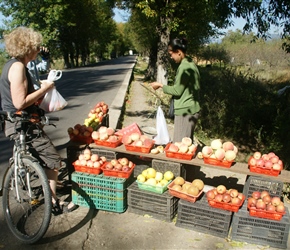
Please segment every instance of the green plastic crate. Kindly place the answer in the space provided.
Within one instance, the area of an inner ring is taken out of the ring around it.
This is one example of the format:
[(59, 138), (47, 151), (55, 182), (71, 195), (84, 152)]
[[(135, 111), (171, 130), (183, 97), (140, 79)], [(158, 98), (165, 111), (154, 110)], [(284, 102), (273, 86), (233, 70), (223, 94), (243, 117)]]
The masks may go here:
[(109, 177), (101, 175), (94, 175), (83, 173), (77, 172), (72, 173), (72, 201), (76, 204), (80, 206), (88, 207), (96, 209), (122, 213), (127, 209), (127, 187), (131, 184), (134, 179), (132, 178), (127, 179), (123, 178)]
[(144, 183), (142, 183), (138, 181), (136, 181), (138, 185), (138, 188), (144, 190), (151, 192), (158, 193), (158, 194), (162, 194), (166, 191), (168, 190), (167, 186), (172, 182), (170, 181), (166, 184), (168, 185), (163, 186), (155, 186)]

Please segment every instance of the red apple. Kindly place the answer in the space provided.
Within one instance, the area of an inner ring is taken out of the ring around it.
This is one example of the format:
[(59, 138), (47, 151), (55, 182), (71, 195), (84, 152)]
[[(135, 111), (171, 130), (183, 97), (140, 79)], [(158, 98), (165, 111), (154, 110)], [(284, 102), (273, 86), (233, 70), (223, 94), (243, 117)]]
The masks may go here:
[(125, 158), (121, 158), (119, 161), (122, 166), (128, 165), (129, 164), (129, 160), (128, 159), (124, 157)]
[(263, 199), (264, 196), (270, 196), (269, 192), (265, 190), (264, 190), (260, 193), (260, 197)]
[(250, 207), (255, 207), (256, 205), (257, 200), (255, 198), (251, 197), (248, 198), (248, 203)]
[(115, 166), (119, 163), (117, 159), (113, 159), (109, 162), (111, 162), (112, 166)]
[(226, 193), (224, 193), (223, 196), (222, 201), (226, 203), (229, 203), (230, 202), (232, 198), (230, 194)]
[(110, 170), (114, 168), (114, 167), (111, 162), (107, 162), (106, 167), (106, 169)]
[(215, 198), (215, 194), (213, 190), (208, 190), (210, 191), (207, 191), (206, 195), (209, 200), (211, 200)]
[(270, 203), (268, 205), (267, 203), (266, 209), (267, 211), (274, 212), (276, 211), (276, 207)]
[(264, 201), (262, 199), (258, 199), (256, 203), (256, 208), (259, 209), (265, 210), (266, 209), (266, 205)]
[(252, 197), (257, 200), (260, 198), (261, 194), (259, 191), (255, 191), (252, 193)]
[(253, 157), (252, 156), (249, 160), (249, 165), (252, 166), (256, 166), (257, 160)]
[(214, 199), (215, 201), (222, 202), (223, 198), (223, 195), (221, 194), (217, 194)]
[(95, 161), (93, 164), (93, 167), (96, 168), (100, 168), (101, 167), (101, 163), (99, 161)]
[(278, 163), (274, 163), (272, 167), (274, 171), (275, 170), (280, 171), (283, 169), (283, 166)]
[(264, 167), (264, 160), (260, 158), (260, 159), (257, 160), (256, 166), (261, 168)]
[(265, 203), (266, 204), (270, 204), (272, 199), (271, 199), (270, 195), (265, 195), (265, 197), (264, 195), (262, 199)]
[(240, 205), (242, 201), (242, 200), (237, 197), (233, 197), (231, 200), (231, 203), (234, 205)]

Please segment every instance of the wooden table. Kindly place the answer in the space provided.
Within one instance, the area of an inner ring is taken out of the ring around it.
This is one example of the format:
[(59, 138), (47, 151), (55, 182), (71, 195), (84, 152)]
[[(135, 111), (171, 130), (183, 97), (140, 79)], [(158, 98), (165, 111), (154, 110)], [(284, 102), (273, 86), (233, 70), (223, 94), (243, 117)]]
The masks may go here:
[[(165, 153), (163, 154), (154, 154), (148, 153), (150, 154), (144, 153), (131, 151), (127, 151), (123, 144), (115, 148), (106, 147), (97, 145), (95, 143), (91, 143), (88, 147), (92, 149), (97, 148), (95, 149), (100, 149), (114, 152), (119, 153), (131, 155), (138, 155), (145, 158), (156, 159), (167, 161), (175, 162), (198, 167), (203, 167), (212, 168), (216, 169), (223, 170), (235, 173), (247, 175), (262, 176), (266, 178), (271, 178), (278, 181), (285, 182), (290, 182), (290, 171), (286, 170), (282, 170), (278, 176), (265, 175), (256, 173), (250, 171), (247, 163), (235, 162), (233, 164), (230, 168), (221, 167), (207, 164), (205, 164), (203, 160), (196, 158), (191, 159), (193, 160), (185, 160), (174, 158), (170, 158), (166, 157)], [(80, 150), (84, 149), (87, 145), (82, 145), (75, 143), (70, 143), (68, 147), (77, 148)]]

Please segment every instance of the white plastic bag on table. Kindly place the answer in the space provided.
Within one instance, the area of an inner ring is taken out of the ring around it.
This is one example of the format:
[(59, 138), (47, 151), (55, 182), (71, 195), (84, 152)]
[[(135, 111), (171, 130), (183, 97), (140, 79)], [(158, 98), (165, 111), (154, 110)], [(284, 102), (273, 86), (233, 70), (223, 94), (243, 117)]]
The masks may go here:
[(159, 106), (157, 110), (156, 122), (156, 126), (157, 134), (154, 138), (156, 146), (157, 145), (164, 145), (170, 142), (170, 139), (164, 114), (160, 106)]
[(39, 104), (40, 108), (41, 108), (47, 112), (52, 112), (62, 110), (66, 105), (67, 107), (67, 103), (66, 101), (56, 89), (54, 86), (53, 88), (46, 93), (40, 105)]

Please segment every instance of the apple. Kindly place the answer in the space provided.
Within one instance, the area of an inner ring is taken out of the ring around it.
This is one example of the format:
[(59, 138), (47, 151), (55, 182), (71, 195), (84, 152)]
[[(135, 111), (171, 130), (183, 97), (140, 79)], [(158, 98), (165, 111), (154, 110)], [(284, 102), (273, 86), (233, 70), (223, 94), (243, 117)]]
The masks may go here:
[(253, 157), (251, 157), (249, 161), (249, 165), (252, 166), (256, 166), (257, 160)]
[(121, 166), (123, 165), (119, 163), (115, 165), (114, 168), (119, 171), (121, 171), (123, 166)]
[(146, 180), (145, 176), (141, 174), (140, 173), (137, 177), (137, 180), (142, 183), (144, 183)]
[(232, 198), (230, 194), (226, 193), (224, 193), (223, 196), (222, 201), (226, 203), (229, 203), (230, 202)]
[(255, 207), (257, 202), (257, 200), (255, 198), (251, 197), (248, 198), (248, 203), (250, 207)]
[(107, 162), (106, 167), (106, 169), (110, 170), (114, 168), (114, 167), (111, 162)]
[(280, 213), (284, 213), (286, 209), (283, 203), (281, 202), (280, 204), (276, 206), (276, 211)]
[(105, 156), (101, 156), (100, 159), (101, 160), (104, 162), (108, 161), (107, 160)]
[(245, 199), (245, 195), (243, 193), (239, 193), (238, 196), (238, 197), (240, 200), (244, 200)]
[(264, 160), (260, 158), (260, 159), (257, 160), (256, 166), (262, 168), (264, 167)]
[(121, 158), (119, 161), (122, 166), (128, 165), (129, 164), (129, 160), (128, 159), (124, 157), (125, 158)]
[(227, 190), (225, 186), (223, 185), (218, 185), (216, 188), (218, 194), (224, 194), (226, 191)]
[(84, 154), (84, 159), (86, 160), (90, 160), (91, 159), (91, 155), (87, 153)]
[(98, 154), (92, 154), (91, 156), (91, 160), (94, 162), (98, 161), (99, 159), (99, 158)]
[(100, 168), (101, 167), (101, 163), (99, 161), (95, 161), (93, 164), (93, 167), (96, 168)]
[(88, 160), (87, 163), (87, 167), (93, 167), (94, 166), (94, 162), (92, 160)]
[(170, 171), (166, 171), (163, 176), (164, 176), (164, 179), (168, 181), (172, 180), (174, 178), (174, 174)]
[(122, 166), (122, 169), (121, 170), (125, 172), (129, 172), (130, 170), (131, 169), (127, 166)]
[(263, 190), (262, 192), (261, 190), (260, 197), (263, 199), (264, 196), (270, 196), (269, 192), (265, 190)]
[(112, 166), (115, 166), (119, 163), (117, 159), (113, 159), (109, 162), (111, 162)]
[(255, 191), (252, 193), (252, 197), (257, 200), (261, 197), (261, 193), (259, 191)]
[(130, 168), (132, 168), (134, 165), (135, 164), (131, 161), (129, 161), (128, 166)]
[(239, 191), (235, 189), (231, 189), (229, 192), (229, 193), (232, 198), (237, 197), (238, 197), (239, 192), (237, 192)]
[(276, 156), (271, 157), (270, 159), (273, 164), (276, 163), (280, 162), (279, 161), (279, 157), (275, 155)]
[(276, 207), (270, 203), (268, 205), (267, 203), (266, 210), (266, 211), (275, 212), (276, 211)]
[(206, 197), (210, 200), (211, 200), (215, 198), (215, 194), (213, 190), (209, 190), (208, 192), (207, 190)]
[(231, 197), (231, 204), (236, 205), (240, 205), (242, 201), (242, 200), (237, 197), (233, 197), (232, 199)]
[(272, 200), (270, 196), (271, 195), (266, 195), (262, 197), (261, 195), (263, 202), (264, 200), (265, 204), (267, 204), (271, 203), (271, 199)]
[(256, 208), (259, 209), (265, 210), (266, 208), (266, 204), (262, 199), (258, 199), (256, 203)]
[(280, 197), (275, 197), (277, 196), (273, 197), (272, 196), (271, 204), (275, 206), (278, 206), (281, 202), (281, 201)]
[(281, 165), (278, 163), (274, 163), (272, 167), (274, 171), (275, 170), (280, 171), (283, 169), (283, 165)]
[(214, 199), (215, 201), (222, 202), (223, 198), (223, 195), (221, 194), (217, 194)]
[(213, 153), (213, 149), (209, 146), (204, 146), (202, 149), (202, 153), (204, 157), (210, 157)]
[(256, 151), (253, 155), (253, 157), (257, 160), (259, 160), (261, 157), (261, 152)]

